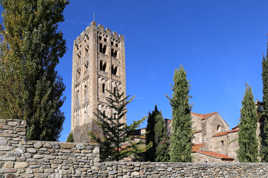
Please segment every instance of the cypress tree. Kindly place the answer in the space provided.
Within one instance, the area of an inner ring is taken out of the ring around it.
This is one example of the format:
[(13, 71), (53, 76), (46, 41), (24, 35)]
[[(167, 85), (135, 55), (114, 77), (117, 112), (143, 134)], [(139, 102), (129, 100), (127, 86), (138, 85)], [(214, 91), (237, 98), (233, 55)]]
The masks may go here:
[(165, 126), (164, 119), (161, 112), (158, 109), (156, 104), (154, 109), (151, 113), (149, 112), (148, 116), (146, 132), (146, 144), (147, 150), (145, 154), (145, 160), (148, 161), (154, 162), (155, 161), (161, 162), (162, 161), (167, 161), (167, 155), (166, 157), (167, 151), (169, 149), (164, 150), (164, 148), (167, 148), (167, 140), (168, 142), (167, 136), (167, 132)]
[(155, 141), (155, 129), (156, 121), (157, 123), (156, 117), (159, 113), (159, 111), (157, 107), (157, 105), (155, 105), (154, 111), (150, 112), (149, 112), (147, 121), (146, 134), (146, 142), (145, 140), (146, 145), (148, 148), (145, 154), (145, 160), (147, 161), (151, 161), (153, 162), (155, 160), (156, 146), (157, 145)]
[(165, 162), (169, 161), (169, 156), (168, 152), (169, 144), (169, 140), (167, 134), (167, 129), (164, 122), (164, 117), (163, 119), (161, 112), (157, 117), (157, 122), (155, 126), (155, 142), (156, 146), (155, 151), (155, 161), (158, 162)]
[(263, 57), (262, 66), (262, 72), (263, 90), (263, 109), (264, 109), (261, 116), (261, 135), (261, 156), (262, 162), (268, 162), (268, 53), (267, 51), (266, 57)]
[(52, 141), (57, 140), (60, 134), (65, 117), (60, 108), (64, 102), (62, 95), (65, 87), (61, 79), (55, 70), (56, 66), (59, 62), (59, 58), (63, 56), (65, 52), (65, 43), (62, 32), (58, 31), (58, 23), (63, 21), (63, 11), (68, 2), (67, 0), (35, 0), (31, 1), (27, 0), (1, 0), (0, 2), (3, 9), (3, 20), (4, 24), (0, 30), (2, 38), (1, 46), (0, 77), (0, 118), (15, 119), (25, 119), (27, 122), (27, 139), (36, 140), (48, 140)]
[(171, 100), (170, 98), (170, 103), (172, 107), (172, 123), (171, 130), (170, 149), (169, 153), (170, 157), (170, 161), (175, 162), (191, 162), (192, 160), (191, 156), (192, 146), (192, 138), (191, 115), (191, 108), (189, 104), (189, 86), (188, 82), (186, 78), (186, 73), (181, 66), (179, 70), (175, 70), (174, 79), (173, 92)]
[(239, 144), (238, 157), (240, 162), (256, 162), (259, 160), (257, 159), (258, 153), (258, 145), (256, 133), (257, 123), (257, 114), (256, 107), (254, 101), (254, 99), (251, 88), (247, 86), (244, 98), (243, 97), (241, 112), (240, 116), (239, 131)]

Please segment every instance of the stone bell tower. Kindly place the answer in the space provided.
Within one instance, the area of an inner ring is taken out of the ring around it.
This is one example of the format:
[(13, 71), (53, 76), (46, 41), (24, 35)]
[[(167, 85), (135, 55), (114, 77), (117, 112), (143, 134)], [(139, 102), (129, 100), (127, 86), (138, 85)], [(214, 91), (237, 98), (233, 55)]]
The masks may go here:
[[(96, 26), (94, 21), (75, 39), (73, 46), (72, 75), (72, 93), (71, 116), (71, 128), (74, 135), (75, 141), (84, 141), (78, 138), (74, 132), (79, 132), (84, 125), (90, 125), (95, 117), (94, 113), (96, 113), (97, 108), (105, 113), (109, 114), (109, 110), (105, 104), (105, 99), (108, 95), (107, 90), (113, 91), (115, 86), (118, 86), (119, 90), (126, 93), (126, 83), (125, 60), (125, 51), (124, 38), (123, 36), (111, 31), (107, 27), (106, 29), (101, 25)], [(86, 132), (83, 136), (87, 136)]]

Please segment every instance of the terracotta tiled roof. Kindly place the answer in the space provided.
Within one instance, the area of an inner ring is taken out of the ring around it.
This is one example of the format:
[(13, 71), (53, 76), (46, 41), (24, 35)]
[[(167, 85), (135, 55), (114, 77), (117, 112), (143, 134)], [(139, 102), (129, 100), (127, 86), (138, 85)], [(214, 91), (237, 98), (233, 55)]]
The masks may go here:
[(233, 161), (234, 159), (226, 155), (214, 152), (208, 151), (197, 151), (198, 153), (206, 155), (212, 157), (224, 160)]
[(200, 114), (191, 112), (191, 115), (194, 116), (198, 117), (202, 119), (205, 119), (214, 115), (215, 114), (217, 114), (217, 112), (207, 113), (209, 114)]
[(205, 145), (203, 144), (193, 144), (192, 147), (192, 152), (196, 152), (200, 150), (200, 148), (201, 148)]
[(230, 133), (234, 133), (239, 131), (239, 130), (238, 126), (236, 129), (236, 127), (231, 130), (223, 132), (220, 132), (214, 135), (213, 137), (217, 137), (227, 135)]

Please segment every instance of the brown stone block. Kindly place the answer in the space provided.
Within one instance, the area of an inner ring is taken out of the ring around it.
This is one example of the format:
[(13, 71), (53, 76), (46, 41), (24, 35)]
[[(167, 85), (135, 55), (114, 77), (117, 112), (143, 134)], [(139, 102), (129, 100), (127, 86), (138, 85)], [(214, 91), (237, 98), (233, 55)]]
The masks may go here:
[(70, 143), (61, 143), (60, 145), (61, 149), (72, 149), (74, 146), (74, 144)]

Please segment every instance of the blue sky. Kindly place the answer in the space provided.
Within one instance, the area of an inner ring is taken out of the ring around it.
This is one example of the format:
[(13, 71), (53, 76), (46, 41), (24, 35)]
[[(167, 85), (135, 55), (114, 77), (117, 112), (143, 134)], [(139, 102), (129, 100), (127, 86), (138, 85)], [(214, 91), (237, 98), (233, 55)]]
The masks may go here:
[(261, 64), (262, 60), (262, 55), (266, 53), (266, 48), (268, 28), (268, 15), (267, 11), (268, 1), (264, 0), (227, 0), (223, 1), (207, 0), (109, 0), (71, 0), (64, 13), (65, 21), (59, 26), (66, 40), (67, 51), (57, 68), (65, 83), (66, 89), (64, 94), (67, 98), (62, 110), (65, 114), (66, 118), (60, 140), (65, 141), (70, 130), (71, 120), (71, 84), (72, 50), (73, 40), (91, 23), (93, 11), (96, 15), (96, 23), (101, 24), (125, 36), (126, 53), (127, 94), (137, 97), (128, 107), (128, 123), (141, 118), (153, 110), (156, 103), (166, 119), (171, 117), (171, 108), (166, 95), (172, 96), (171, 88), (174, 70), (182, 64), (185, 69), (191, 86), (190, 91), (192, 108), (192, 112), (203, 113), (218, 112), (228, 123), (233, 128), (239, 121), (241, 103), (245, 90), (246, 82), (252, 87), (255, 99), (262, 100)]

